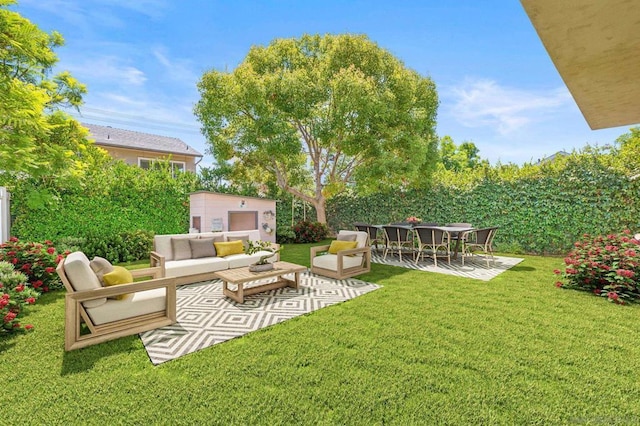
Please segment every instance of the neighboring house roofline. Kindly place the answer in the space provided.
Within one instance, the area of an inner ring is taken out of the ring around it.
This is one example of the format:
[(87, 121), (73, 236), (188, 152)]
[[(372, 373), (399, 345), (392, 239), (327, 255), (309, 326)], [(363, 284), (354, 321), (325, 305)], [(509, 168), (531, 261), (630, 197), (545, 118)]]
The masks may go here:
[(82, 123), (82, 125), (88, 129), (90, 134), (90, 138), (94, 140), (95, 145), (131, 150), (138, 150), (203, 158), (203, 155), (180, 139), (177, 138), (117, 128), (109, 126), (103, 126), (94, 124)]

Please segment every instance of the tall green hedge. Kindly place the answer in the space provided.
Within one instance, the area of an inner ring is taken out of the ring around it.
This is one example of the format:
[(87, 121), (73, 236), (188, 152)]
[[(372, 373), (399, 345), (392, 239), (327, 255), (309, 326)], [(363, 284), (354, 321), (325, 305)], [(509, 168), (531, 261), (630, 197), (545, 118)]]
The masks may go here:
[(574, 157), (555, 167), (541, 168), (539, 173), (522, 173), (508, 178), (489, 173), (474, 184), (456, 186), (456, 182), (439, 183), (426, 190), (378, 194), (362, 197), (345, 194), (332, 199), (327, 206), (329, 227), (335, 230), (353, 227), (353, 222), (387, 223), (413, 216), (443, 224), (450, 222), (469, 222), (478, 227), (498, 225), (500, 229), (496, 235), (496, 246), (505, 250), (535, 253), (565, 253), (583, 233), (604, 234), (629, 229), (640, 232), (640, 179), (631, 179), (621, 171), (610, 166), (596, 156), (583, 155)]
[(163, 167), (153, 170), (144, 170), (118, 161), (89, 170), (78, 183), (66, 185), (62, 182), (51, 183), (28, 180), (17, 182), (12, 189), (12, 214), (14, 218), (11, 233), (25, 240), (39, 241), (47, 239), (55, 241), (65, 237), (94, 237), (98, 235), (111, 238), (122, 233), (142, 230), (157, 233), (181, 233), (189, 231), (189, 193), (196, 189), (195, 175), (188, 173), (178, 173), (174, 178), (169, 168)]

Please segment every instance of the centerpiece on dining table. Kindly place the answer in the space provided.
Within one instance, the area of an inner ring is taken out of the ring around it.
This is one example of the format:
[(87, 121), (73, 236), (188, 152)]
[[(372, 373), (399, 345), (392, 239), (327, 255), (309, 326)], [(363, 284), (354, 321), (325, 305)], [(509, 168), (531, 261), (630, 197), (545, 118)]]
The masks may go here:
[(265, 255), (261, 256), (257, 262), (249, 265), (249, 271), (254, 272), (259, 272), (268, 271), (273, 269), (273, 264), (268, 262), (268, 259), (274, 256), (281, 251), (282, 247), (274, 249), (269, 241), (247, 241), (247, 246), (245, 250), (245, 254), (251, 255), (261, 251), (271, 252)]
[(415, 216), (410, 216), (405, 219), (405, 222), (409, 223), (411, 225), (416, 225), (422, 222), (422, 219), (419, 218)]

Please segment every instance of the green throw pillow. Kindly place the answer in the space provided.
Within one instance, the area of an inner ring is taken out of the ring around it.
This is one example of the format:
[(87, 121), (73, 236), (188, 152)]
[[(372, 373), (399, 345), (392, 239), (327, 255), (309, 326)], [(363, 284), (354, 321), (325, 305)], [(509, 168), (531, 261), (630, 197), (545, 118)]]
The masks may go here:
[[(111, 286), (115, 285), (133, 283), (133, 277), (129, 270), (123, 267), (119, 266), (113, 266), (113, 271), (108, 273), (104, 274), (103, 278), (105, 286)], [(126, 293), (122, 295), (112, 297), (120, 301), (126, 297)]]
[(328, 252), (330, 254), (336, 254), (340, 251), (346, 250), (353, 249), (357, 247), (357, 242), (355, 241), (343, 241), (335, 240), (331, 242)]

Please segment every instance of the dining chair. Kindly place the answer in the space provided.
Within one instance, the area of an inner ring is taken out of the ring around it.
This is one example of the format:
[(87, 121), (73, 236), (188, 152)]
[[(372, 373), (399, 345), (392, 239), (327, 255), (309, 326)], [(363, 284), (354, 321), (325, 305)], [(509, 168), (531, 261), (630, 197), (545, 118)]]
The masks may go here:
[(401, 262), (402, 260), (402, 252), (403, 248), (407, 248), (413, 253), (413, 241), (411, 238), (412, 232), (410, 228), (406, 226), (385, 225), (383, 227), (386, 245), (383, 257), (385, 260), (389, 251), (393, 252), (396, 249)]
[[(429, 249), (434, 261), (434, 265), (437, 267), (437, 257), (443, 257), (447, 259), (447, 263), (450, 265), (451, 259), (450, 241), (446, 238), (447, 233), (443, 230), (427, 226), (416, 226), (414, 229), (415, 235), (417, 239), (417, 250), (415, 258), (415, 262), (418, 263), (421, 256), (424, 260), (425, 249)], [(438, 253), (445, 253), (439, 255)]]
[(361, 222), (357, 222), (353, 224), (357, 231), (366, 232), (368, 236), (368, 240), (367, 244), (371, 247), (375, 246), (376, 251), (380, 251), (379, 244), (384, 246), (384, 238), (382, 230), (377, 226)]
[(464, 266), (464, 260), (465, 254), (473, 256), (475, 249), (482, 251), (485, 255), (488, 267), (490, 266), (489, 262), (490, 258), (495, 266), (495, 259), (493, 253), (493, 240), (499, 227), (488, 227), (486, 228), (477, 229), (466, 233), (468, 237), (463, 241), (462, 258), (462, 263)]

